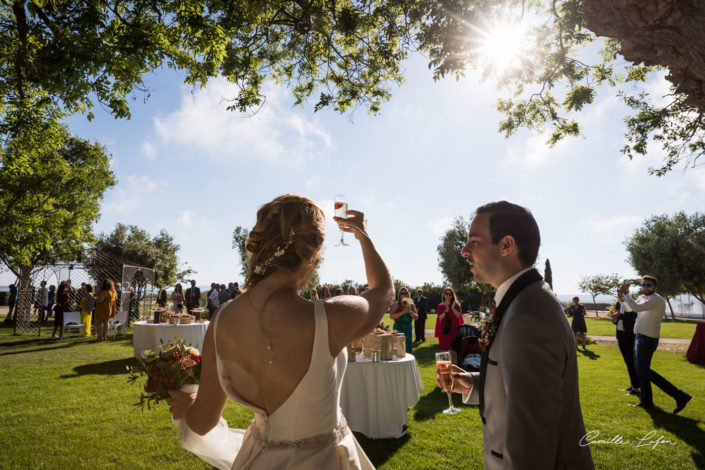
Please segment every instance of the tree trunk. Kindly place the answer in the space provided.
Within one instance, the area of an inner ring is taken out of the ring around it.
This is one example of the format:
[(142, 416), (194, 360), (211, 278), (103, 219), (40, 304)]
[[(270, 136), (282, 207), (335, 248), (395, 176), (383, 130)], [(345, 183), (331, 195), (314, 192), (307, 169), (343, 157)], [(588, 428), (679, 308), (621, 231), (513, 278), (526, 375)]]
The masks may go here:
[(692, 295), (703, 304), (703, 308), (702, 306), (701, 310), (703, 313), (702, 317), (705, 318), (705, 295), (701, 294), (690, 294)]
[(33, 303), (33, 292), (31, 284), (31, 266), (23, 266), (20, 270), (20, 275), (18, 281), (18, 290), (14, 313), (14, 329), (13, 334), (20, 332), (27, 331), (30, 326), (30, 316)]
[(595, 309), (596, 317), (596, 319), (599, 315), (598, 316), (598, 311), (596, 303), (596, 295), (592, 295), (593, 303)]
[(583, 0), (585, 26), (599, 36), (606, 36), (620, 39), (620, 51), (625, 59), (637, 64), (668, 66), (669, 73), (666, 78), (676, 87), (676, 92), (688, 95), (685, 102), (702, 110), (705, 108), (705, 19), (705, 2), (699, 0)]
[(671, 314), (672, 319), (674, 320), (676, 319), (675, 316), (670, 300), (671, 299), (667, 297), (666, 300), (668, 304)]

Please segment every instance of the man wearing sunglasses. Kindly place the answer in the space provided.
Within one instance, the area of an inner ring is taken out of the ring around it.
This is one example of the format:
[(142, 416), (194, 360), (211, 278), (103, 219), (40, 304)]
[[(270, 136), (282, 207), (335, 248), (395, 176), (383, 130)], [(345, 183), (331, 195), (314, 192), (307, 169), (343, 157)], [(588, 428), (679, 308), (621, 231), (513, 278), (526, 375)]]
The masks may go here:
[(637, 377), (641, 386), (641, 398), (639, 403), (631, 405), (648, 409), (654, 409), (651, 386), (652, 382), (676, 401), (676, 407), (672, 413), (678, 414), (686, 405), (692, 397), (672, 384), (658, 373), (651, 369), (651, 361), (659, 342), (661, 321), (665, 314), (666, 301), (656, 292), (658, 287), (657, 277), (645, 275), (642, 278), (642, 295), (635, 301), (630, 297), (628, 283), (621, 284), (618, 291), (618, 295), (631, 310), (637, 312), (637, 317), (634, 327), (635, 338), (634, 360)]

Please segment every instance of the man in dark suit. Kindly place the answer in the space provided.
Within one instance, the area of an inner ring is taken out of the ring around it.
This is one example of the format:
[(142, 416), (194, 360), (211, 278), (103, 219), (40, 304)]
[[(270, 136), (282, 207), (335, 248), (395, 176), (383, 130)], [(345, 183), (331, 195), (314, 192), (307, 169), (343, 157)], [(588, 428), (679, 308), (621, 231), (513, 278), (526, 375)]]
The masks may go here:
[(453, 365), (453, 391), (462, 393), (464, 403), (478, 403), (483, 427), (484, 469), (594, 469), (579, 402), (578, 375), (575, 341), (561, 304), (533, 266), (536, 260), (540, 241), (539, 229), (531, 213), (521, 206), (502, 201), (483, 205), (475, 213), (462, 254), (467, 260), (476, 282), (490, 284), (496, 288), (497, 309), (483, 329), (480, 341), (484, 348), (480, 372), (466, 372)]
[(637, 313), (630, 310), (628, 306), (616, 301), (615, 310), (609, 314), (616, 325), (616, 336), (619, 348), (626, 366), (630, 380), (630, 386), (622, 390), (629, 394), (640, 395), (640, 387), (637, 375), (634, 366), (634, 348), (636, 336), (634, 332), (634, 327), (637, 315)]
[(201, 291), (196, 285), (196, 281), (191, 279), (191, 287), (186, 290), (185, 299), (187, 309), (191, 314), (191, 310), (200, 306)]
[(414, 303), (417, 311), (418, 317), (415, 321), (415, 343), (421, 343), (425, 341), (425, 327), (427, 316), (427, 298), (423, 296), (423, 292), (420, 288), (416, 290), (416, 295), (414, 299)]

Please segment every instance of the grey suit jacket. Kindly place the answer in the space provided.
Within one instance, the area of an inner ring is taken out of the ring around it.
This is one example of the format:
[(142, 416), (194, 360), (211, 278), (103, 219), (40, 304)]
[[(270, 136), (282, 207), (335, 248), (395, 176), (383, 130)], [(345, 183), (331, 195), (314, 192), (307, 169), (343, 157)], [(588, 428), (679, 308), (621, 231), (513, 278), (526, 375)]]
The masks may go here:
[[(589, 447), (579, 445), (585, 433), (579, 398), (577, 361), (575, 340), (560, 303), (545, 282), (537, 282), (528, 286), (517, 295), (506, 310), (490, 350), (485, 383), (485, 415), (483, 420), (484, 466), (486, 470), (505, 469), (594, 469)], [(465, 403), (477, 403), (479, 398), (479, 374), (475, 373), (473, 391), (463, 398)]]

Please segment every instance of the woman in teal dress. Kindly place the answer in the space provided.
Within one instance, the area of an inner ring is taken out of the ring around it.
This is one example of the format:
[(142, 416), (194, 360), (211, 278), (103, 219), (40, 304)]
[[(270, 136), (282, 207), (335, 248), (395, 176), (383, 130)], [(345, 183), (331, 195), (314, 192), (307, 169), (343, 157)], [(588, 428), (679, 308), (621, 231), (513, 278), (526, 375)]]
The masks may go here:
[(398, 299), (392, 306), (390, 317), (395, 321), (393, 328), (399, 332), (405, 334), (406, 338), (406, 352), (411, 354), (413, 345), (412, 332), (412, 321), (418, 318), (415, 306), (410, 296), (409, 290), (405, 287), (401, 287), (398, 292)]

